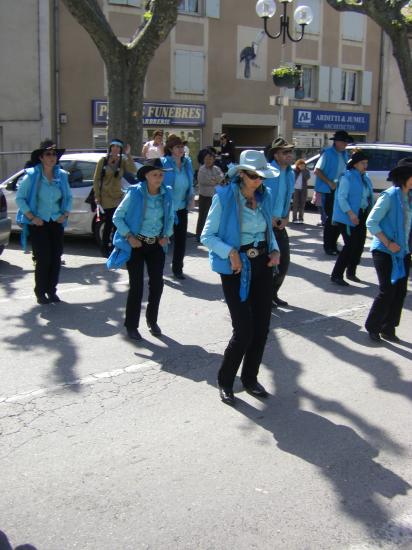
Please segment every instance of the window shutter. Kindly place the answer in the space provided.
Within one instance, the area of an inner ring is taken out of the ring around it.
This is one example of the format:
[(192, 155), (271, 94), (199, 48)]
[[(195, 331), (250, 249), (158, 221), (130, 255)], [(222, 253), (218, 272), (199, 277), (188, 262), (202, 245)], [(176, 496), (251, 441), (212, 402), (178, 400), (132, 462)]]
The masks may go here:
[(197, 93), (204, 93), (204, 54), (201, 52), (191, 52), (190, 61), (190, 91)]
[(318, 97), (319, 101), (324, 102), (329, 102), (330, 96), (330, 67), (326, 66), (319, 66), (319, 78), (318, 93)]
[(362, 74), (362, 96), (361, 101), (362, 105), (369, 106), (371, 105), (372, 85), (372, 72), (368, 71), (364, 71)]
[(205, 0), (205, 14), (207, 17), (216, 18), (220, 18), (220, 0)]
[(341, 15), (341, 35), (343, 39), (344, 39), (362, 42), (364, 38), (364, 32), (366, 17), (362, 14), (351, 12), (342, 12)]
[(341, 92), (342, 74), (342, 70), (339, 68), (333, 67), (331, 73), (331, 78), (330, 101), (333, 102), (341, 102)]
[(190, 88), (190, 60), (188, 54), (191, 53), (181, 50), (177, 50), (175, 53), (175, 91), (188, 91)]

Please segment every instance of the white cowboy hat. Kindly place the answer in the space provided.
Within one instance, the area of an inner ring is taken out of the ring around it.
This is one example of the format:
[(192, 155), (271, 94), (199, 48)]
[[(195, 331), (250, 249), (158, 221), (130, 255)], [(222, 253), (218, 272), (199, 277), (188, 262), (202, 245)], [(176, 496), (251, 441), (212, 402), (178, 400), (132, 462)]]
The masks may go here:
[(262, 151), (250, 150), (243, 150), (240, 156), (239, 163), (230, 167), (227, 174), (230, 179), (242, 170), (255, 173), (264, 178), (271, 178), (279, 176), (279, 170), (275, 168), (268, 163), (264, 154)]

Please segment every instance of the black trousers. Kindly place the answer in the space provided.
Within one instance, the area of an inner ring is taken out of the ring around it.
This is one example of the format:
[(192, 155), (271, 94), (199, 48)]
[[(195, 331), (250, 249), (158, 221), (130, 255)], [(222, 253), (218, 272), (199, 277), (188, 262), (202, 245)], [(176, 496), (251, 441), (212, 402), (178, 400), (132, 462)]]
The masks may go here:
[(332, 218), (334, 201), (335, 189), (329, 193), (322, 193), (322, 204), (326, 217), (323, 234), (323, 245), (325, 251), (336, 250), (337, 248), (337, 242), (340, 232), (337, 226), (332, 224)]
[(183, 262), (185, 254), (186, 246), (187, 231), (188, 219), (188, 209), (181, 209), (176, 212), (178, 219), (178, 223), (174, 224), (173, 243), (173, 249), (172, 270), (174, 274), (181, 274), (183, 270)]
[(63, 251), (63, 243), (64, 229), (62, 224), (53, 221), (49, 221), (40, 226), (30, 225), (29, 230), (35, 266), (35, 286), (34, 291), (37, 296), (42, 296), (46, 293), (55, 295), (58, 282), (61, 264), (61, 258)]
[(359, 214), (359, 225), (350, 228), (350, 236), (347, 232), (347, 225), (340, 223), (336, 224), (344, 241), (344, 246), (338, 256), (331, 275), (342, 279), (346, 268), (349, 274), (355, 275), (357, 266), (359, 265), (366, 238), (366, 224), (367, 212), (362, 210)]
[(284, 281), (285, 277), (287, 273), (290, 262), (290, 250), (288, 234), (286, 228), (279, 230), (274, 227), (274, 235), (278, 244), (280, 252), (280, 262), (275, 271), (274, 269), (273, 284), (273, 297), (276, 297), (280, 288)]
[(272, 268), (267, 266), (268, 256), (264, 254), (251, 260), (251, 281), (249, 295), (245, 302), (241, 302), (239, 294), (240, 286), (240, 275), (221, 275), (223, 291), (232, 321), (233, 333), (224, 354), (223, 360), (218, 375), (218, 385), (228, 388), (232, 388), (236, 374), (243, 359), (241, 379), (245, 386), (252, 385), (257, 381), (257, 377), (265, 346), (270, 323), (273, 279)]
[(198, 211), (198, 217), (196, 231), (196, 237), (199, 239), (205, 224), (206, 218), (212, 202), (212, 197), (204, 196), (199, 194)]
[(116, 208), (104, 208), (105, 218), (105, 223), (103, 229), (102, 240), (101, 247), (102, 253), (105, 257), (109, 256), (112, 250), (112, 235), (114, 228), (112, 219)]
[(144, 264), (146, 263), (149, 280), (149, 288), (148, 301), (146, 311), (146, 317), (149, 322), (153, 323), (157, 322), (159, 306), (164, 284), (163, 279), (163, 273), (165, 261), (165, 256), (163, 248), (156, 242), (153, 246), (142, 242), (142, 247), (132, 249), (131, 259), (127, 262), (127, 267), (129, 275), (129, 290), (127, 299), (125, 325), (129, 329), (139, 328), (140, 315), (144, 284)]
[(374, 265), (377, 273), (379, 284), (379, 293), (375, 298), (365, 324), (367, 331), (376, 333), (383, 332), (389, 334), (394, 333), (396, 327), (399, 325), (403, 306), (407, 291), (407, 285), (411, 261), (411, 254), (405, 255), (404, 262), (406, 276), (395, 283), (391, 284), (392, 259), (390, 254), (375, 250), (372, 253)]

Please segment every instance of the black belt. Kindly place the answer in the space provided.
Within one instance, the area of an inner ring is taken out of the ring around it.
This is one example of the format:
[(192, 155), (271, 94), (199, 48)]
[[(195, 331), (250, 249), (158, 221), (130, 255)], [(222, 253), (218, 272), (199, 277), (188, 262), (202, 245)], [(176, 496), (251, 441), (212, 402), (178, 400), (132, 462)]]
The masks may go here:
[(142, 242), (146, 243), (147, 244), (152, 245), (156, 243), (158, 239), (158, 236), (154, 237), (147, 237), (143, 235), (138, 234), (137, 236), (136, 234), (136, 238)]
[(240, 248), (240, 252), (245, 252), (248, 258), (252, 259), (264, 254), (267, 254), (268, 250), (266, 241), (260, 241), (256, 247), (253, 244), (253, 243), (241, 246)]

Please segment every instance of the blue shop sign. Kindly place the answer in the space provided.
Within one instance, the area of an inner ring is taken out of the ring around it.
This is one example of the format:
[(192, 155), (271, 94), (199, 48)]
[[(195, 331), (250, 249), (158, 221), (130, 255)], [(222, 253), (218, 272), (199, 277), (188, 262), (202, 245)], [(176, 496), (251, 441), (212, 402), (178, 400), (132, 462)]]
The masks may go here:
[[(143, 103), (143, 126), (195, 126), (197, 127), (205, 125), (205, 105), (197, 104), (156, 103)], [(108, 109), (108, 105), (106, 100), (92, 100), (92, 119), (93, 125), (107, 125)]]
[(300, 109), (294, 109), (294, 115), (293, 124), (294, 128), (313, 130), (329, 130), (327, 131), (344, 130), (350, 132), (369, 132), (369, 120), (370, 116), (368, 113), (339, 111), (331, 111)]

